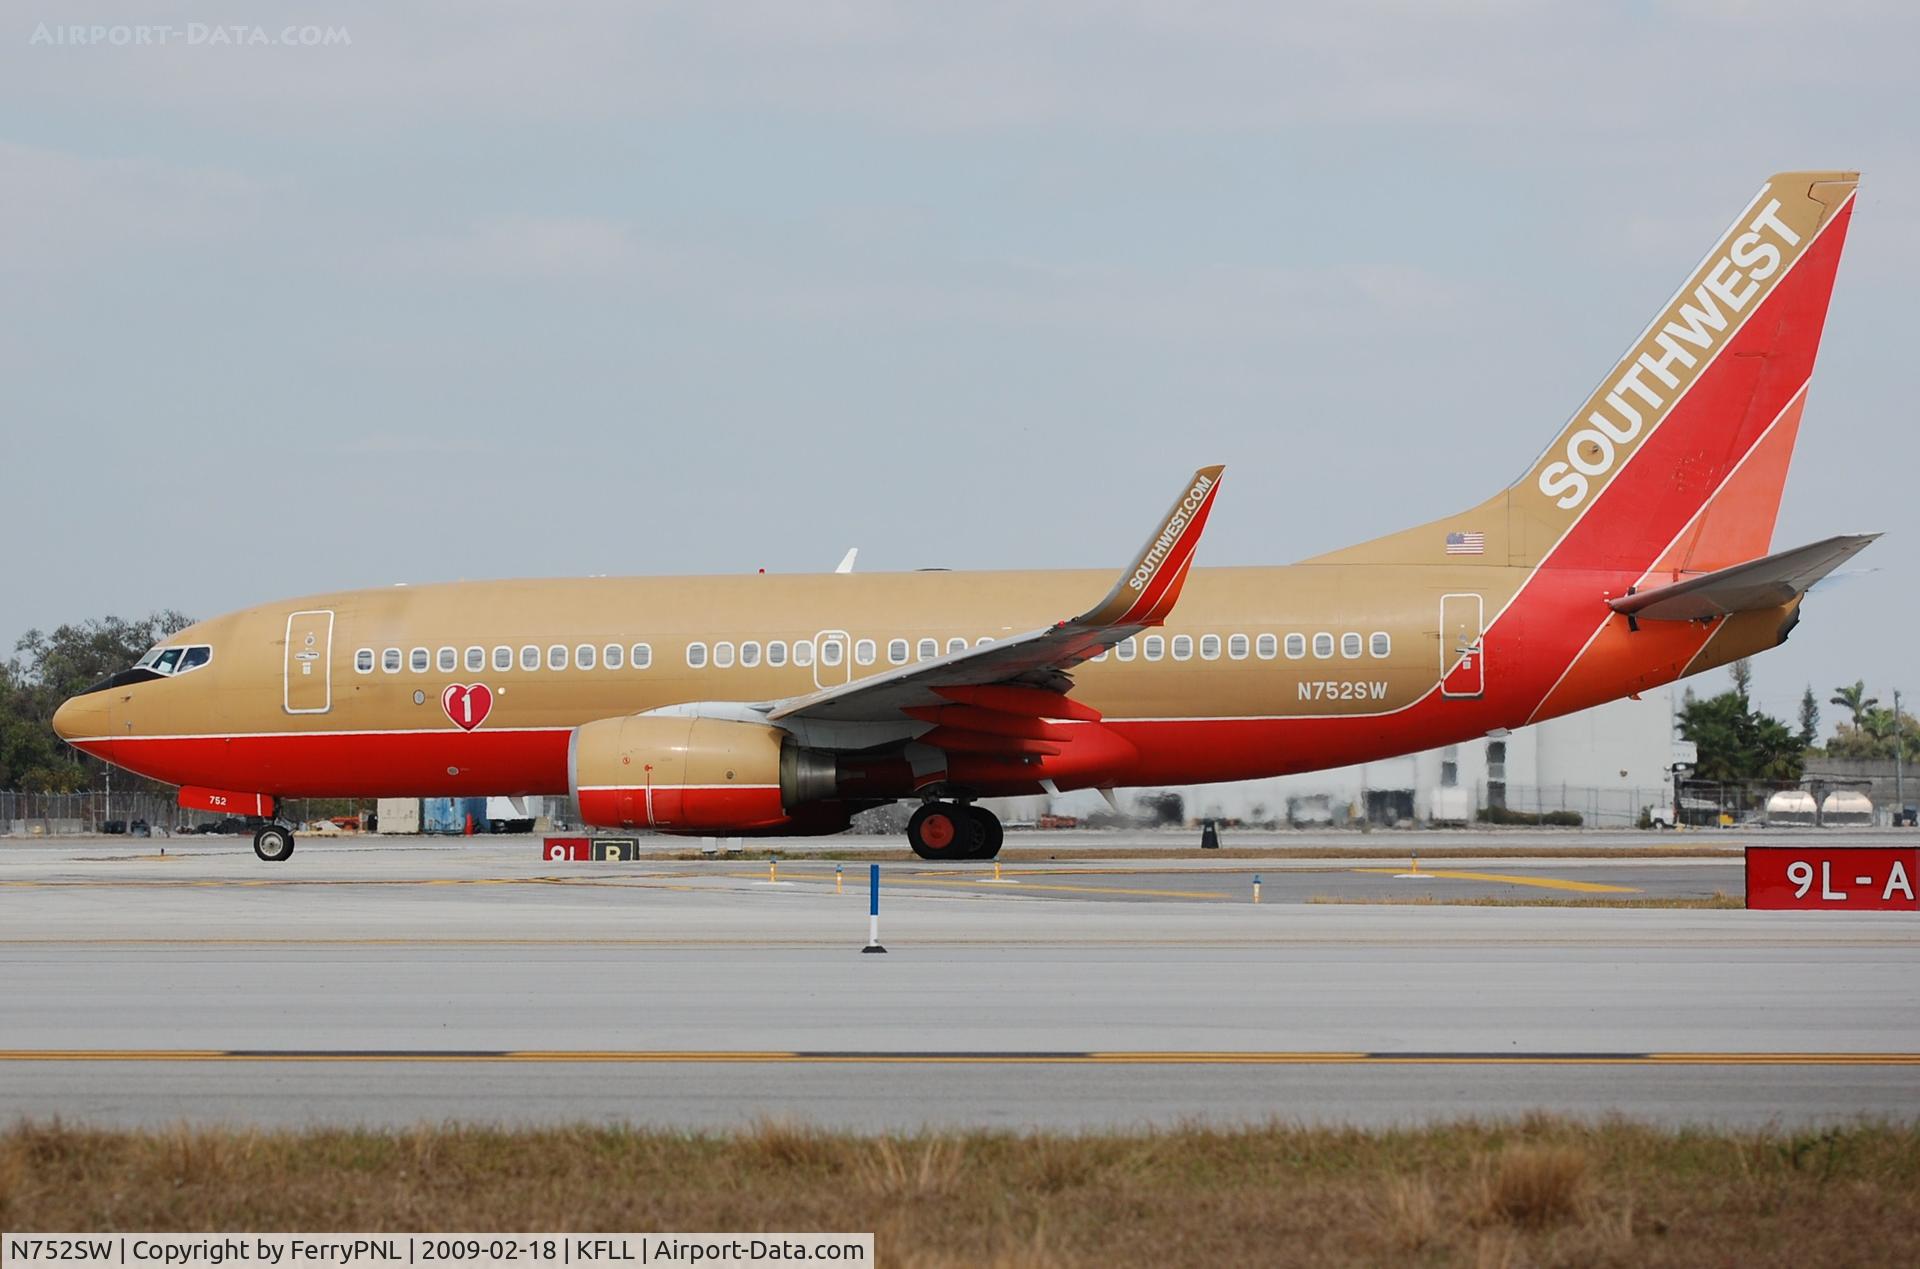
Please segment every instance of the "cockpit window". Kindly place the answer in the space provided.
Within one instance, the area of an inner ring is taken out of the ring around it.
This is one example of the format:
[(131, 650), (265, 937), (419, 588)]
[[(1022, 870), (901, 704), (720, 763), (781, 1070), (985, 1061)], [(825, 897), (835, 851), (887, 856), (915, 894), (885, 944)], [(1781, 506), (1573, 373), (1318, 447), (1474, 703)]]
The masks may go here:
[(137, 661), (134, 670), (148, 670), (154, 675), (166, 676), (190, 672), (209, 663), (213, 654), (210, 645), (190, 645), (152, 648)]

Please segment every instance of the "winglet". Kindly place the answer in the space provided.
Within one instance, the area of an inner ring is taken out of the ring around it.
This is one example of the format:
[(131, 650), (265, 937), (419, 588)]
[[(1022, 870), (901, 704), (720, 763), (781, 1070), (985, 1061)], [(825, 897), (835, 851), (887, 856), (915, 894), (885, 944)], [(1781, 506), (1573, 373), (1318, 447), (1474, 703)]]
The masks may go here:
[(1122, 576), (1100, 604), (1073, 620), (1073, 624), (1097, 627), (1151, 626), (1161, 624), (1175, 605), (1198, 545), (1225, 466), (1215, 465), (1198, 469)]
[(836, 574), (848, 574), (853, 573), (859, 547), (850, 548), (834, 570)]

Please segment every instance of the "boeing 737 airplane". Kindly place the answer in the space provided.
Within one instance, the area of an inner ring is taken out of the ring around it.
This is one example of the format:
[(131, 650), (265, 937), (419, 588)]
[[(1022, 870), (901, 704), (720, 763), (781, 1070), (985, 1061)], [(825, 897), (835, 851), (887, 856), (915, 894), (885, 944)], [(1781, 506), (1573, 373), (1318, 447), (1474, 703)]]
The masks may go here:
[(979, 799), (1057, 791), (1241, 780), (1370, 761), (1497, 733), (1643, 691), (1778, 645), (1796, 624), (1805, 590), (1874, 538), (1849, 535), (1770, 555), (1773, 528), (1855, 195), (1857, 173), (1794, 171), (1769, 180), (1519, 481), (1456, 515), (1285, 567), (1191, 568), (1222, 468), (1197, 471), (1118, 579), (1086, 572), (920, 573), (506, 581), (373, 589), (311, 596), (246, 609), (187, 628), (60, 709), (53, 724), (78, 749), (180, 788), (182, 806), (262, 817), (254, 847), (262, 860), (288, 859), (295, 841), (276, 813), (282, 798), (571, 794), (592, 826), (714, 836), (837, 833), (864, 808), (914, 799), (909, 842), (924, 858), (987, 859), (1000, 849), (1001, 827)]

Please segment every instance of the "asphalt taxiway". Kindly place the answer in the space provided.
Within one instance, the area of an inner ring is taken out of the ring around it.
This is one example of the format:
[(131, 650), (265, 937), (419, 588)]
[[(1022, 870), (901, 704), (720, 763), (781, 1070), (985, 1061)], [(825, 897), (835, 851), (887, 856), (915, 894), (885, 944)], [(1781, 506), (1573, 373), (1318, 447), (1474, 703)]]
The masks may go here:
[(1709, 909), (1448, 906), (1470, 897), (1507, 903), (1684, 900), (1740, 893), (1739, 857), (1387, 860), (1131, 860), (1123, 850), (1011, 865), (883, 864), (882, 956), (868, 955), (865, 863), (749, 857), (551, 864), (528, 838), (403, 844), (305, 839), (287, 864), (261, 864), (242, 840), (0, 842), (0, 1111), (90, 1122), (402, 1123), (447, 1119), (526, 1122), (609, 1119), (714, 1127), (771, 1115), (860, 1128), (947, 1125), (1090, 1127), (1192, 1119), (1383, 1123), (1548, 1110), (1684, 1122), (1807, 1124), (1861, 1115), (1911, 1118), (1920, 1106), (1920, 922), (1902, 914), (1766, 913)]

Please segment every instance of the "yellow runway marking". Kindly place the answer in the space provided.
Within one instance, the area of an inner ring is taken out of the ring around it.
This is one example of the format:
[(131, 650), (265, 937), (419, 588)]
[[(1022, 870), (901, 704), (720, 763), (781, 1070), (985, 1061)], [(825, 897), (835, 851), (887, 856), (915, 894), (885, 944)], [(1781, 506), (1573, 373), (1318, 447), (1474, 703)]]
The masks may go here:
[[(1031, 883), (1021, 880), (1021, 892), (1076, 893), (1143, 897), (1218, 900), (1232, 897), (1223, 892), (1203, 892), (1099, 886), (1075, 886), (1045, 883)], [(960, 877), (938, 878), (916, 873), (911, 880), (900, 884), (911, 886), (932, 886), (969, 888), (995, 884), (991, 877)], [(815, 874), (793, 874), (804, 880), (831, 883), (832, 876)], [(729, 873), (730, 877), (748, 879), (760, 877), (757, 873)]]
[(1691, 1052), (1520, 1054), (1328, 1051), (1190, 1051), (933, 1052), (733, 1050), (701, 1051), (542, 1050), (353, 1050), (45, 1049), (41, 1050), (0, 1050), (0, 1062), (77, 1062), (461, 1063), (665, 1065), (702, 1063), (954, 1065), (1092, 1065), (1171, 1066), (1194, 1065), (1335, 1066), (1368, 1065), (1563, 1066), (1920, 1066), (1920, 1052), (1822, 1052), (1788, 1053)]
[[(1642, 893), (1637, 888), (1623, 886), (1540, 877), (1467, 871), (1422, 869), (1418, 875), (1446, 879), (1479, 881), (1585, 893)], [(1409, 869), (1402, 867), (1356, 868), (1352, 872), (1396, 876), (1409, 875)]]

